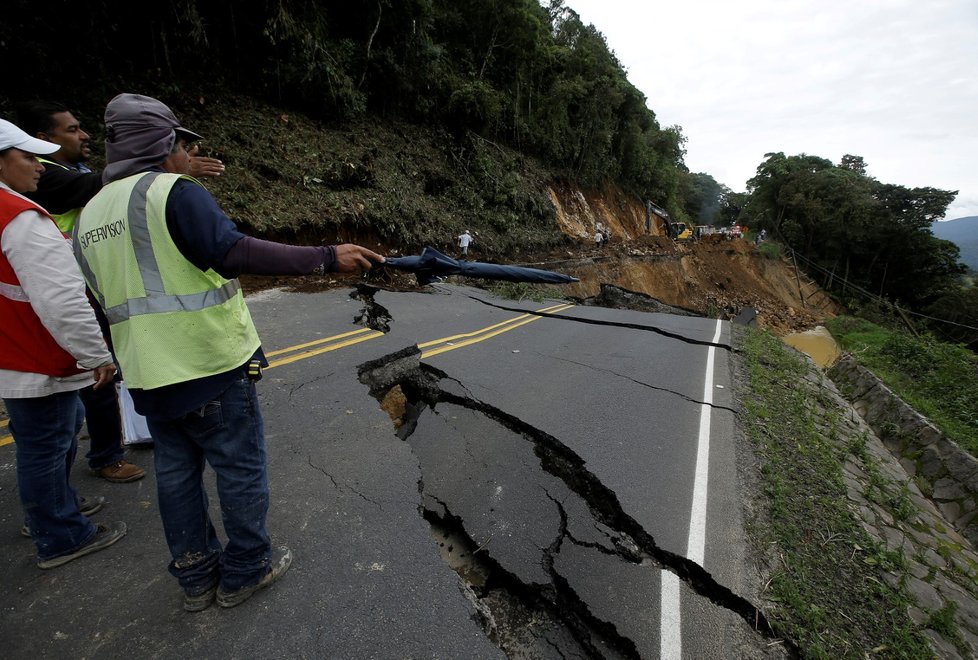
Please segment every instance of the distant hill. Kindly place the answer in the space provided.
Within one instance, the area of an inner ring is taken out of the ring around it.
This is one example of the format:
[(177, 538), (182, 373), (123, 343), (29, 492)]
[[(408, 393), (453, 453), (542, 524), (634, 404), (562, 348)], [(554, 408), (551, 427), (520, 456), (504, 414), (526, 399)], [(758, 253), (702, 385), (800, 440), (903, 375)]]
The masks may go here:
[(978, 270), (978, 216), (969, 216), (953, 220), (934, 222), (932, 226), (932, 232), (936, 237), (956, 243), (960, 250), (960, 261), (974, 270)]

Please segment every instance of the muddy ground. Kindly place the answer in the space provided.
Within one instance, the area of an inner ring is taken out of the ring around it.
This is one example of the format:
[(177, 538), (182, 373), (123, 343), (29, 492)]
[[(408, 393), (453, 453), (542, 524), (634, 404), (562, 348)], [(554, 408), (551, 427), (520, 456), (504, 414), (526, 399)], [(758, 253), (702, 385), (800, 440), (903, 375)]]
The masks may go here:
[[(297, 244), (358, 243), (387, 255), (417, 254), (427, 245), (456, 257), (455, 237), (467, 228), (475, 236), (468, 258), (499, 263), (519, 263), (569, 273), (582, 281), (558, 289), (564, 295), (584, 300), (597, 295), (603, 283), (654, 297), (668, 305), (691, 309), (711, 317), (733, 318), (756, 312), (756, 324), (779, 335), (813, 327), (841, 310), (787, 260), (764, 257), (750, 241), (713, 236), (680, 244), (666, 238), (662, 219), (648, 220), (644, 198), (611, 182), (599, 187), (584, 187), (518, 153), (474, 135), (450, 135), (436, 128), (377, 120), (338, 124), (324, 123), (250, 99), (213, 92), (169, 100), (183, 124), (204, 135), (201, 152), (221, 158), (228, 167), (224, 177), (204, 181), (222, 207), (248, 235)], [(349, 284), (358, 278), (243, 278), (247, 289), (281, 286), (312, 289)], [(416, 287), (414, 277), (384, 270), (366, 278), (374, 285), (392, 288)], [(94, 108), (82, 121), (93, 132), (94, 164), (98, 168), (101, 138)], [(598, 226), (610, 229), (610, 245), (597, 249), (592, 238)]]

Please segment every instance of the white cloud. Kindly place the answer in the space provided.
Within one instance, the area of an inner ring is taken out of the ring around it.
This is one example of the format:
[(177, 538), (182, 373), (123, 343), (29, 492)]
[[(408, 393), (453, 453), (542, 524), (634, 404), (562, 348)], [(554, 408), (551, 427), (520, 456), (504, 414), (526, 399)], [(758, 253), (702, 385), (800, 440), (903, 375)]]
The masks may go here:
[(662, 3), (627, 0), (564, 0), (566, 5), (603, 33), (633, 83), (644, 95), (663, 126), (680, 125), (687, 140), (686, 164), (693, 172), (706, 172), (728, 187), (741, 192), (767, 152), (807, 153), (838, 162), (845, 153), (863, 156), (869, 167), (869, 174), (886, 183), (960, 191), (947, 218), (978, 214), (978, 76), (978, 7), (973, 0), (872, 0), (863, 4), (844, 0), (726, 0), (690, 0)]

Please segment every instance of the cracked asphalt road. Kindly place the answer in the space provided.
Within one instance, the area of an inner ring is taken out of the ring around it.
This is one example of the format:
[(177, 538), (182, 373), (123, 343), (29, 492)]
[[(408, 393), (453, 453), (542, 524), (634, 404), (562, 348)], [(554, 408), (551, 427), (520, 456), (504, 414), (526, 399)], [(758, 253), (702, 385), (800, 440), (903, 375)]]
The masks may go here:
[[(285, 579), (239, 608), (190, 615), (180, 610), (180, 590), (165, 569), (168, 558), (158, 519), (153, 475), (135, 484), (107, 484), (84, 471), (84, 440), (72, 481), (83, 494), (103, 494), (110, 502), (98, 518), (126, 520), (131, 532), (113, 548), (48, 572), (34, 568), (30, 542), (20, 537), (12, 446), (0, 447), (2, 627), (8, 657), (361, 657), (761, 657), (767, 633), (751, 602), (752, 578), (745, 568), (727, 356), (730, 330), (709, 319), (492, 299), (485, 291), (438, 284), (425, 293), (337, 290), (316, 294), (267, 291), (248, 299), (272, 366), (259, 386), (266, 426), (272, 501), (269, 523), (274, 542), (290, 545), (296, 561)], [(701, 561), (693, 548), (697, 515), (705, 527)], [(150, 468), (152, 449), (132, 449), (130, 459)], [(709, 389), (704, 388), (708, 351), (715, 357)], [(704, 415), (711, 431), (702, 438)]]

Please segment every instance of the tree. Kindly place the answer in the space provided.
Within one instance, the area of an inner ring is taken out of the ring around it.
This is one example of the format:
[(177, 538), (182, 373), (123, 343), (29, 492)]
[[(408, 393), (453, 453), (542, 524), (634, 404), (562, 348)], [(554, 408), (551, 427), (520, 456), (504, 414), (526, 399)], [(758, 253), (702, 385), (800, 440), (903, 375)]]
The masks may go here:
[(954, 246), (936, 239), (930, 234), (931, 221), (942, 216), (957, 193), (930, 188), (913, 188), (881, 183), (865, 175), (866, 165), (862, 157), (846, 155), (838, 167), (825, 159), (804, 154), (789, 157), (781, 153), (769, 153), (757, 170), (757, 175), (748, 182), (749, 197), (741, 212), (741, 222), (770, 231), (802, 256), (823, 278), (826, 287), (851, 285), (915, 306), (926, 304), (954, 285), (955, 278), (961, 270)]

